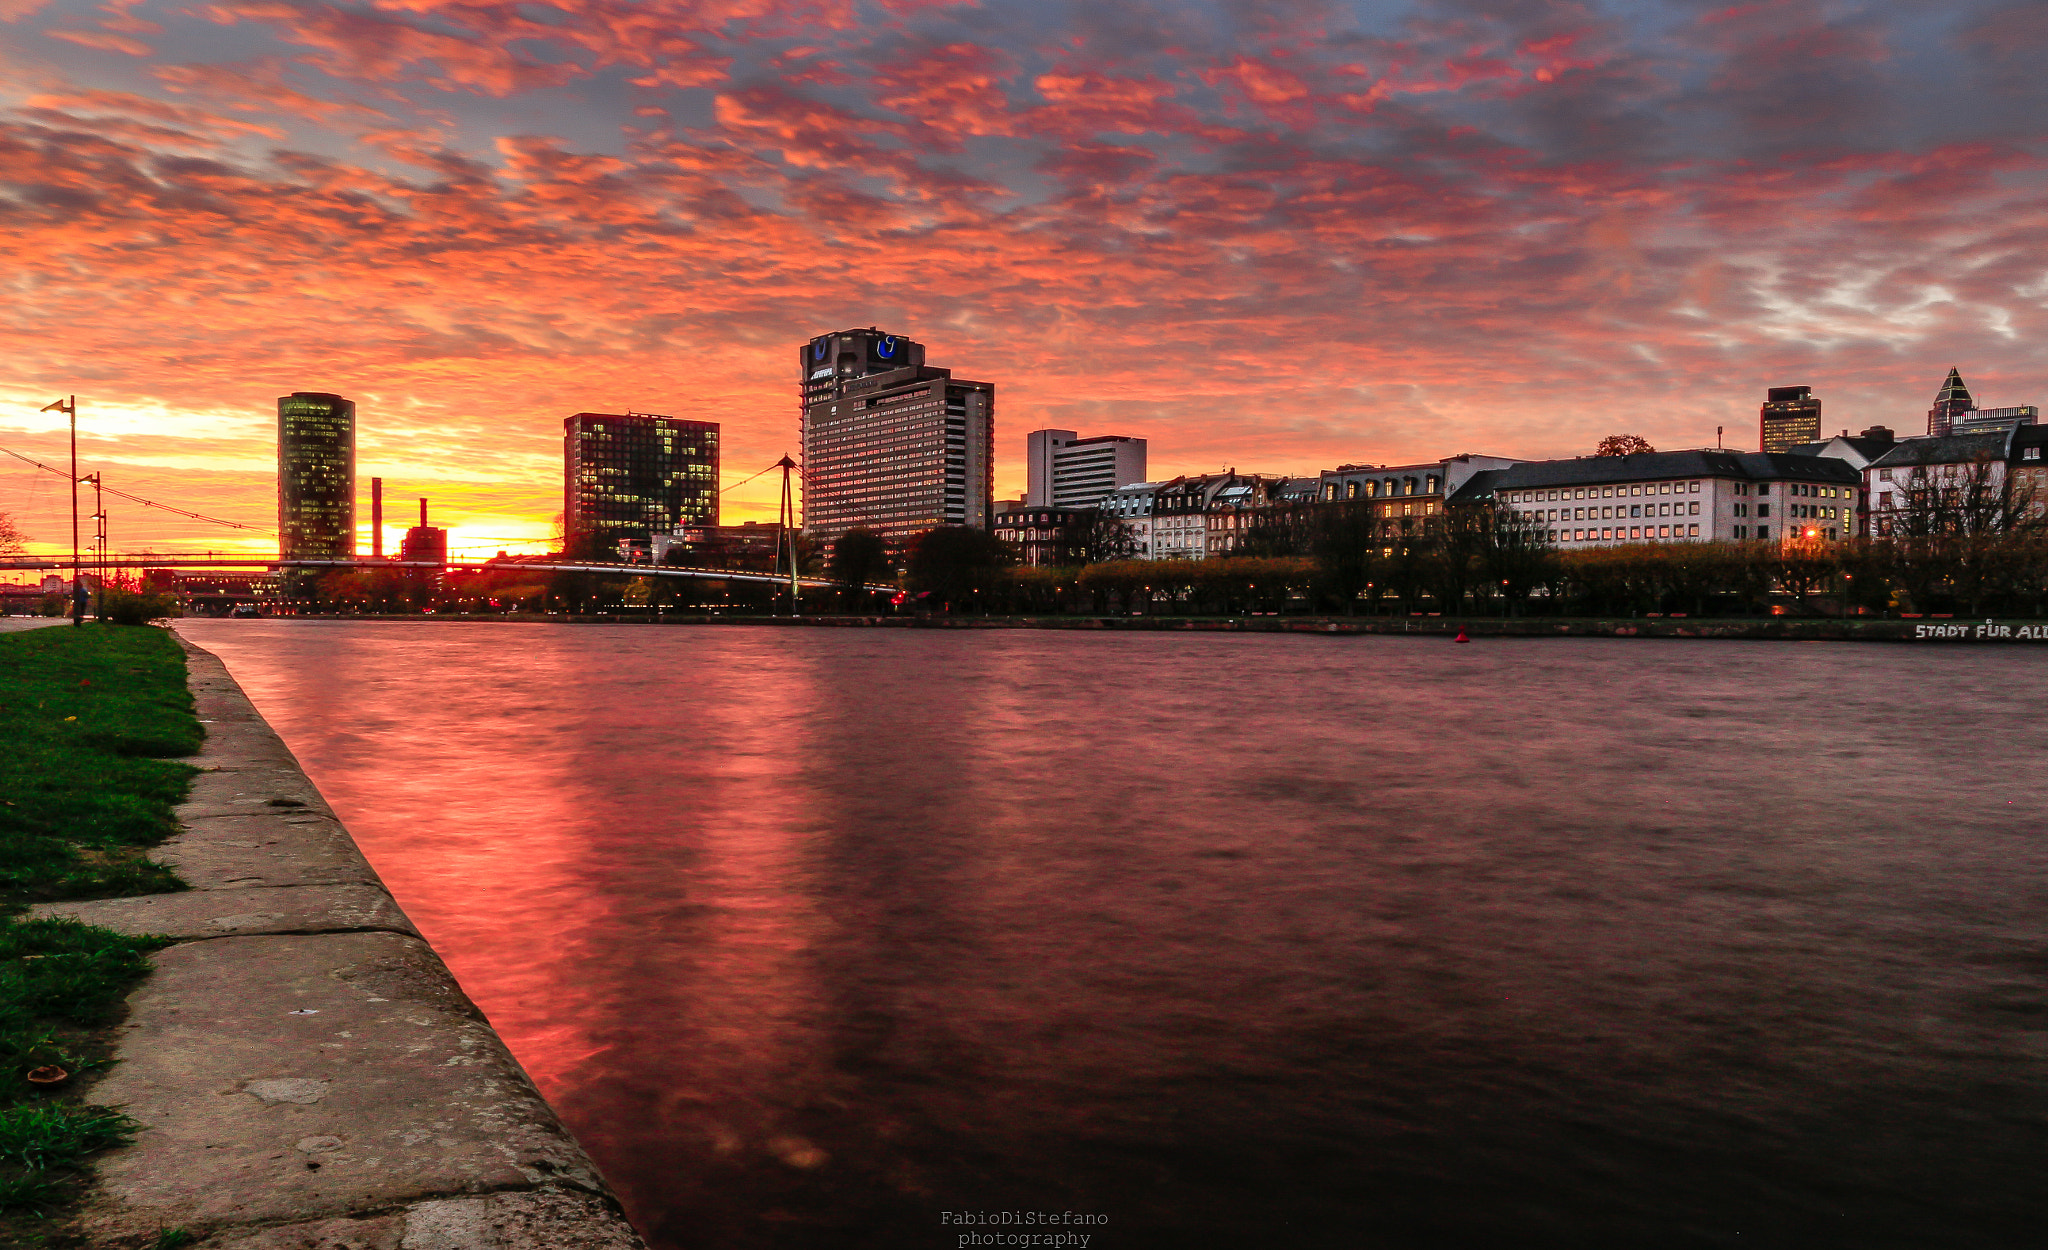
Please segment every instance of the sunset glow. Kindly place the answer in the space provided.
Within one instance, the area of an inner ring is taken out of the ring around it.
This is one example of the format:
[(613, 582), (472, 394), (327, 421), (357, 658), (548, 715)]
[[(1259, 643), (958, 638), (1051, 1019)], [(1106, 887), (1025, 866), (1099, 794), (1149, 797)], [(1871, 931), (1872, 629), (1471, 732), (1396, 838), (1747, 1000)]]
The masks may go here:
[[(1576, 456), (1621, 429), (1665, 447), (1753, 446), (1765, 387), (1811, 384), (1828, 433), (1880, 423), (1913, 434), (1951, 364), (1986, 406), (2048, 402), (2048, 7), (2016, 3), (1316, 3), (929, 3), (918, 0), (382, 0), (353, 4), (298, 0), (0, 0), (0, 222), (7, 260), (0, 446), (60, 465), (66, 432), (48, 401), (78, 394), (81, 467), (134, 494), (255, 526), (237, 531), (114, 502), (113, 546), (273, 551), (276, 396), (330, 390), (357, 401), (359, 492), (385, 478), (388, 550), (423, 495), (459, 554), (546, 549), (561, 496), (561, 420), (573, 411), (649, 411), (723, 423), (725, 481), (734, 484), (798, 445), (794, 349), (817, 332), (877, 324), (928, 344), (931, 363), (997, 384), (998, 494), (1022, 490), (1024, 432), (1045, 426), (1147, 437), (1154, 476), (1235, 468), (1272, 474), (1472, 452), (1521, 457)], [(42, 550), (69, 549), (66, 483), (4, 458), (0, 502)], [(728, 521), (773, 517), (776, 484), (766, 477), (725, 497)]]

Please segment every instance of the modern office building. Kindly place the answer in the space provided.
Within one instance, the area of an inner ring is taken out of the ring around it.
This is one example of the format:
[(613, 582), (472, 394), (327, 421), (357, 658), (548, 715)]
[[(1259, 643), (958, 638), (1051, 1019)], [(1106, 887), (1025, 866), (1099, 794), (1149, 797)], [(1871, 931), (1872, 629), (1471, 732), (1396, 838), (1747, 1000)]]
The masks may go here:
[(945, 525), (989, 529), (993, 515), (994, 384), (954, 379), (949, 369), (925, 366), (925, 346), (871, 327), (821, 335), (799, 348), (804, 532), (828, 546), (856, 526), (877, 531), (894, 546), (918, 533)]
[(1094, 508), (1116, 488), (1145, 480), (1147, 442), (1143, 439), (1109, 434), (1080, 439), (1074, 431), (1046, 429), (1027, 434), (1027, 490), (1023, 503), (1034, 508)]
[(1813, 396), (1809, 386), (1767, 387), (1767, 397), (1760, 410), (1760, 451), (1767, 453), (1787, 453), (1797, 446), (1814, 442), (1820, 438), (1821, 422), (1821, 401)]
[(1928, 435), (1933, 436), (2005, 432), (2039, 423), (2039, 408), (2034, 405), (2018, 405), (1993, 408), (1979, 408), (1956, 368), (1952, 367), (1929, 413)]
[(584, 412), (565, 418), (565, 486), (564, 527), (572, 552), (591, 558), (612, 558), (622, 540), (646, 544), (655, 533), (671, 533), (684, 526), (718, 525), (719, 424), (650, 413), (611, 414)]
[(355, 403), (336, 394), (296, 392), (278, 399), (278, 466), (280, 555), (286, 559), (353, 559), (355, 552), (354, 497), (355, 445)]

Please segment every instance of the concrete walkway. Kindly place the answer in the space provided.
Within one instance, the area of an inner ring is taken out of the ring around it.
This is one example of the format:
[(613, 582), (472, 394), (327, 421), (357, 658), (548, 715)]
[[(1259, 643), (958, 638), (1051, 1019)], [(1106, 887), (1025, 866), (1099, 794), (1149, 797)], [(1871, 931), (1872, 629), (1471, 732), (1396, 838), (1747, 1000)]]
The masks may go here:
[(337, 818), (216, 657), (187, 643), (192, 688), (209, 734), (189, 802), (178, 810), (185, 829), (155, 855), (194, 887), (187, 893), (40, 905), (35, 913), (182, 939), (155, 957), (155, 971), (131, 996), (113, 1070), (91, 1090), (92, 1101), (121, 1107), (145, 1126), (132, 1146), (103, 1155), (78, 1225), (93, 1247), (147, 1247), (164, 1228), (187, 1227), (211, 1250), (644, 1250), (599, 1176), (497, 1036), (390, 897)]
[(0, 633), (18, 632), (57, 625), (70, 625), (68, 617), (49, 618), (44, 617), (0, 616)]

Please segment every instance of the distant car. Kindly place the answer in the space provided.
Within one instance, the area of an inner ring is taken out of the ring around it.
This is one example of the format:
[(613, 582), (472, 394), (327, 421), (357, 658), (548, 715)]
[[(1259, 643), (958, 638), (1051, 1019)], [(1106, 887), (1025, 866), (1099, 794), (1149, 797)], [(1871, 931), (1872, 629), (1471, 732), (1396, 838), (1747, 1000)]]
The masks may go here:
[(228, 616), (236, 618), (257, 618), (262, 616), (260, 609), (255, 604), (236, 604), (231, 610)]

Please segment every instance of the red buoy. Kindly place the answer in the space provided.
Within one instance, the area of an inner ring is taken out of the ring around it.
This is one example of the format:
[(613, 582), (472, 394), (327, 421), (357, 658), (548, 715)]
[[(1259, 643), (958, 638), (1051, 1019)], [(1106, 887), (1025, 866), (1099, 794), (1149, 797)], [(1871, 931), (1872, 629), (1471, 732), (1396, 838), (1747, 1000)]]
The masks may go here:
[(1466, 635), (1465, 631), (1461, 628), (1454, 639), (1454, 643), (1468, 643), (1472, 640)]

